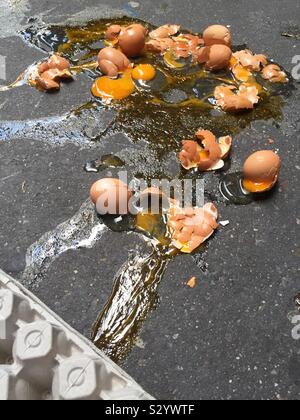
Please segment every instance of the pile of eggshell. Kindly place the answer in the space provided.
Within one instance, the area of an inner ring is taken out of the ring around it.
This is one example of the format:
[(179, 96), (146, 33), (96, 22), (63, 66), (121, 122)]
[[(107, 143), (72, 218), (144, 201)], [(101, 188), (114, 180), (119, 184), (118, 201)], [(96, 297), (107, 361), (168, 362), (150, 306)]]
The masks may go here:
[[(287, 83), (288, 79), (284, 71), (276, 64), (268, 64), (267, 56), (260, 54), (254, 54), (248, 50), (232, 52), (232, 36), (229, 28), (222, 25), (213, 25), (205, 29), (202, 36), (189, 33), (182, 33), (180, 25), (164, 25), (150, 32), (141, 24), (134, 24), (127, 26), (113, 25), (109, 26), (105, 34), (105, 39), (108, 45), (98, 53), (97, 65), (104, 76), (96, 80), (92, 88), (93, 95), (107, 101), (115, 99), (120, 100), (129, 96), (136, 90), (133, 80), (148, 81), (152, 80), (156, 74), (155, 68), (149, 64), (141, 64), (135, 67), (131, 60), (141, 56), (146, 52), (160, 53), (164, 55), (168, 52), (178, 58), (187, 58), (191, 57), (194, 64), (202, 64), (207, 71), (231, 70), (238, 84), (216, 86), (214, 93), (216, 106), (227, 112), (239, 112), (252, 109), (259, 101), (262, 88), (254, 79), (254, 73), (261, 73), (262, 78), (273, 83)], [(55, 55), (46, 62), (38, 66), (38, 74), (33, 81), (38, 88), (46, 91), (59, 90), (61, 81), (72, 78), (70, 71), (70, 63), (61, 57)], [(58, 62), (57, 66), (54, 62)]]

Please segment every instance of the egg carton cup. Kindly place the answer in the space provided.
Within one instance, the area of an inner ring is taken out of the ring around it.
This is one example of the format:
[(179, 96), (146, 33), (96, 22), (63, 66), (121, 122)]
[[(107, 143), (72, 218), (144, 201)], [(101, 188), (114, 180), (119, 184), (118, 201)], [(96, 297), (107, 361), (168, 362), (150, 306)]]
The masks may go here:
[(136, 382), (91, 343), (68, 325), (49, 309), (31, 293), (15, 280), (0, 270), (0, 400), (154, 400)]

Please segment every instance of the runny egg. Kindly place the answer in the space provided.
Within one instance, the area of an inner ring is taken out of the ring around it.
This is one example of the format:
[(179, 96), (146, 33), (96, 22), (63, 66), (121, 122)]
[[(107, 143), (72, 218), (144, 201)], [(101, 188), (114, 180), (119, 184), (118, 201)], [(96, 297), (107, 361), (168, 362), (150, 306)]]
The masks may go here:
[(134, 68), (132, 72), (132, 76), (135, 80), (150, 81), (154, 79), (156, 75), (156, 70), (152, 65), (148, 64), (140, 64)]
[(227, 46), (230, 47), (232, 42), (232, 38), (230, 30), (226, 27), (222, 25), (214, 25), (210, 26), (204, 31), (203, 36), (204, 42), (206, 46), (209, 46), (217, 44), (222, 44)]
[(129, 202), (132, 196), (132, 193), (129, 189), (127, 185), (118, 179), (108, 178), (103, 178), (92, 185), (90, 192), (90, 197), (92, 201), (96, 206), (97, 214), (104, 215), (108, 214), (111, 215), (117, 215), (128, 214), (129, 210)]
[(264, 151), (259, 151), (253, 154), (248, 158), (244, 164), (243, 171), (243, 185), (246, 190), (253, 193), (260, 193), (265, 192), (270, 190), (274, 187), (277, 182), (279, 175), (281, 167), (281, 160), (279, 156), (272, 151), (266, 150), (262, 150)]
[(99, 77), (94, 83), (92, 87), (92, 94), (96, 97), (101, 98), (104, 100), (121, 100), (126, 98), (130, 96), (135, 90), (135, 85), (131, 77), (131, 70), (126, 70), (118, 79), (113, 79), (107, 76)]

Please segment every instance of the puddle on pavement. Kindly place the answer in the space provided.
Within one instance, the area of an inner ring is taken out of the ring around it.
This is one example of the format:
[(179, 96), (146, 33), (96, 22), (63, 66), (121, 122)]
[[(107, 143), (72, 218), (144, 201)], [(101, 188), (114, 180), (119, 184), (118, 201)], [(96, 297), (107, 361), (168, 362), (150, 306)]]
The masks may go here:
[[(81, 171), (98, 172), (105, 168), (127, 167), (126, 157), (118, 158), (112, 155), (97, 156), (97, 146), (101, 140), (117, 133), (125, 133), (135, 145), (146, 142), (146, 153), (152, 153), (158, 163), (179, 149), (181, 140), (192, 135), (201, 127), (212, 131), (219, 136), (230, 134), (234, 136), (257, 120), (268, 121), (273, 124), (279, 124), (283, 117), (282, 109), (286, 98), (291, 92), (292, 85), (272, 86), (261, 79), (259, 81), (264, 87), (261, 101), (253, 111), (236, 115), (227, 114), (216, 109), (213, 94), (214, 88), (225, 81), (228, 85), (234, 83), (234, 76), (229, 72), (210, 73), (188, 63), (172, 69), (160, 55), (148, 54), (134, 62), (151, 64), (158, 70), (155, 80), (143, 85), (136, 83), (136, 92), (126, 99), (108, 105), (92, 96), (90, 100), (63, 116), (20, 122), (8, 121), (0, 125), (0, 142), (14, 138), (38, 138), (56, 145), (71, 142), (83, 147), (92, 148), (95, 152), (94, 160), (82, 164)], [(91, 203), (85, 203), (75, 216), (44, 236), (28, 250), (26, 269), (23, 276), (24, 285), (34, 288), (55, 259), (67, 251), (93, 246), (100, 240), (105, 229), (140, 232), (153, 248), (150, 255), (131, 255), (115, 278), (112, 295), (94, 325), (92, 339), (96, 344), (118, 363), (128, 355), (138, 336), (142, 325), (151, 310), (155, 308), (159, 300), (157, 289), (169, 262), (176, 254), (165, 241), (165, 222), (158, 223), (141, 216), (137, 223), (126, 218), (122, 223), (107, 219), (99, 221)], [(23, 41), (48, 53), (59, 52), (71, 61), (73, 70), (86, 76), (91, 86), (100, 75), (93, 64), (100, 49), (104, 47), (104, 34), (107, 26), (113, 23), (129, 25), (134, 20), (124, 19), (103, 20), (76, 27), (53, 26), (41, 28), (33, 26), (22, 32)], [(132, 176), (146, 177), (153, 172), (153, 161), (141, 155), (142, 164), (137, 164)], [(9, 89), (18, 88), (28, 81), (30, 68)], [(200, 250), (194, 257), (200, 268), (204, 267)], [(157, 164), (156, 177), (162, 178), (166, 173)], [(187, 176), (178, 167), (178, 177)], [(56, 98), (65, 93), (63, 88)], [(154, 27), (143, 22), (150, 30)], [(73, 85), (76, 90), (76, 76)], [(87, 177), (87, 189), (90, 182)]]

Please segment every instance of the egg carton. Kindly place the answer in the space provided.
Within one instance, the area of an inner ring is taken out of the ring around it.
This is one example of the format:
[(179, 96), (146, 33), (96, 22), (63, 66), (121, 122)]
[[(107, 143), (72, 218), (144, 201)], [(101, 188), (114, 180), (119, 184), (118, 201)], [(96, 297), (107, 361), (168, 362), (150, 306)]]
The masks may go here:
[(94, 347), (92, 343), (74, 330), (49, 309), (31, 293), (15, 280), (0, 270), (0, 400), (154, 400), (137, 383), (103, 353)]

